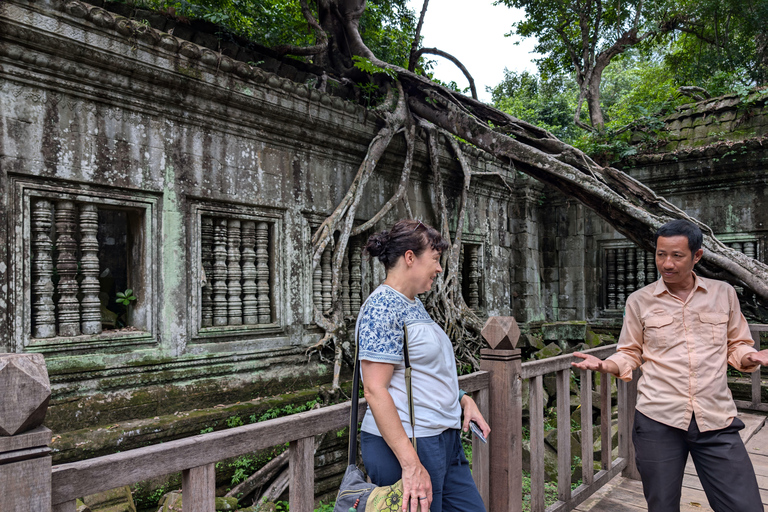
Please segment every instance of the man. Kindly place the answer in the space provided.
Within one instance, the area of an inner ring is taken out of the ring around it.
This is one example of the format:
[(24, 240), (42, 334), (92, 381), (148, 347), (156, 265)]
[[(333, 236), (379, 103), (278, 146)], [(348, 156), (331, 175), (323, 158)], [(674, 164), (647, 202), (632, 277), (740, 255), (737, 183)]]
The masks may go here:
[(727, 363), (740, 371), (751, 372), (768, 363), (768, 350), (758, 351), (754, 349), (748, 325), (741, 311), (735, 290), (727, 283), (700, 277), (693, 272), (693, 267), (702, 257), (702, 232), (690, 221), (676, 220), (663, 225), (657, 232), (655, 258), (660, 280), (630, 294), (627, 300), (624, 321), (616, 353), (603, 361), (591, 355), (573, 353), (584, 361), (571, 364), (578, 368), (612, 374), (626, 381), (631, 380), (633, 370), (642, 365), (642, 375), (638, 382), (638, 394), (633, 435), (637, 463), (649, 512), (679, 512), (685, 463), (690, 452), (711, 507), (716, 512), (764, 512), (753, 467), (738, 433), (745, 425), (736, 417), (737, 411), (727, 384)]

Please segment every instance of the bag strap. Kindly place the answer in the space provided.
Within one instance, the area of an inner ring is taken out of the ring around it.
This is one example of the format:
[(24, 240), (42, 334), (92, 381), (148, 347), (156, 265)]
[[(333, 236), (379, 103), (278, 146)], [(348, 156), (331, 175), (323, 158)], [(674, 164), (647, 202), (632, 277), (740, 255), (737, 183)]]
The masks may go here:
[[(360, 379), (360, 361), (358, 357), (359, 344), (356, 328), (355, 335), (355, 360), (353, 374), (352, 401), (350, 415), (349, 444), (348, 465), (356, 465), (357, 447), (357, 435), (359, 391)], [(412, 443), (415, 450), (417, 446), (415, 431), (414, 406), (413, 400), (411, 378), (412, 370), (409, 359), (408, 346), (408, 332), (407, 327), (404, 323), (404, 343), (405, 381), (408, 399), (410, 423), (412, 428)]]

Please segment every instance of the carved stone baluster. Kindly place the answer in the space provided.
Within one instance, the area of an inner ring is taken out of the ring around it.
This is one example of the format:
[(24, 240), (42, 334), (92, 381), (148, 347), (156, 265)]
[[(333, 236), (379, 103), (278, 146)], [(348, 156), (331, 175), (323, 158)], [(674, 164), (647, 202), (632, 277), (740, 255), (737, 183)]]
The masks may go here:
[(322, 311), (322, 265), (319, 261), (313, 272), (313, 278), (312, 293), (314, 306), (319, 310)]
[(77, 212), (76, 205), (70, 201), (59, 201), (56, 205), (55, 220), (57, 236), (56, 243), (58, 252), (56, 266), (60, 279), (58, 285), (59, 299), (57, 305), (58, 315), (58, 335), (63, 336), (75, 336), (80, 335), (80, 306), (77, 297), (79, 286), (76, 279), (78, 266), (76, 257), (77, 245), (75, 234), (77, 223)]
[(754, 259), (756, 256), (756, 241), (747, 241), (749, 242), (744, 242), (743, 247), (743, 251), (746, 256)]
[(606, 263), (607, 285), (607, 291), (608, 309), (616, 309), (616, 269), (615, 265), (616, 251), (615, 249), (606, 249)]
[(350, 247), (347, 245), (347, 250), (344, 256), (342, 264), (342, 272), (341, 276), (342, 284), (342, 307), (345, 318), (351, 314), (350, 297), (350, 285), (349, 281), (350, 277), (349, 266), (349, 253)]
[(33, 204), (32, 219), (32, 237), (31, 246), (33, 255), (32, 272), (32, 284), (33, 304), (32, 308), (33, 330), (33, 338), (49, 338), (56, 336), (55, 313), (55, 308), (53, 300), (54, 286), (52, 279), (53, 273), (53, 265), (52, 254), (53, 242), (50, 237), (53, 220), (52, 202), (45, 200), (38, 200)]
[(269, 247), (269, 224), (266, 222), (258, 222), (256, 226), (256, 260), (257, 282), (258, 310), (258, 318), (260, 324), (272, 323), (272, 315), (270, 293), (270, 284), (269, 280), (270, 276)]
[(96, 205), (90, 204), (85, 204), (80, 206), (80, 227), (81, 239), (80, 243), (81, 255), (81, 269), (83, 276), (80, 286), (83, 296), (81, 303), (81, 330), (83, 334), (98, 334), (102, 332), (101, 313), (101, 303), (99, 298), (100, 286), (99, 280), (100, 266), (98, 258), (98, 210)]
[(631, 293), (636, 289), (636, 281), (635, 264), (636, 260), (635, 255), (635, 247), (631, 247), (626, 249), (626, 257), (627, 261), (626, 272), (626, 292), (627, 296)]
[(480, 308), (480, 281), (479, 260), (479, 245), (470, 245), (465, 247), (468, 249), (469, 267), (468, 279), (469, 299), (468, 305), (471, 309), (476, 310)]
[(730, 247), (739, 252), (743, 252), (743, 243), (741, 242), (732, 242), (734, 243), (730, 244), (729, 243)]
[(213, 267), (213, 326), (223, 326), (227, 325), (227, 272), (227, 219), (223, 218), (217, 218), (214, 222)]
[(240, 247), (241, 243), (241, 223), (239, 219), (228, 219), (227, 224), (227, 295), (228, 325), (242, 325), (243, 321), (242, 316), (241, 280), (242, 276)]
[(647, 252), (646, 255), (646, 280), (649, 284), (657, 280), (657, 276), (655, 262), (655, 252)]
[(209, 327), (213, 325), (213, 281), (214, 277), (213, 270), (213, 245), (214, 237), (213, 218), (208, 216), (201, 217), (201, 262), (205, 276), (205, 280), (201, 292), (201, 327)]
[(616, 292), (617, 308), (623, 308), (626, 300), (626, 269), (625, 265), (626, 261), (626, 248), (618, 248), (616, 255)]
[(322, 255), (321, 259), (322, 277), (322, 311), (325, 312), (330, 310), (332, 306), (332, 251), (332, 245), (329, 243)]
[(243, 311), (243, 323), (246, 325), (255, 325), (259, 323), (258, 318), (258, 310), (257, 287), (256, 283), (257, 273), (255, 262), (256, 258), (255, 246), (256, 242), (256, 225), (255, 221), (243, 221), (241, 228), (242, 252), (242, 276), (243, 280), (242, 289), (243, 299), (242, 303)]
[(466, 247), (463, 243), (460, 248), (458, 267), (459, 269), (458, 276), (457, 274), (460, 289), (463, 289), (464, 267), (465, 259)]
[(350, 253), (350, 275), (349, 279), (350, 285), (350, 304), (351, 314), (356, 318), (361, 307), (362, 276), (361, 272), (362, 254), (362, 246), (358, 239), (351, 244)]
[(642, 288), (646, 283), (646, 253), (643, 249), (639, 248), (635, 248), (635, 251), (637, 259), (637, 269), (636, 273), (637, 279), (637, 289)]

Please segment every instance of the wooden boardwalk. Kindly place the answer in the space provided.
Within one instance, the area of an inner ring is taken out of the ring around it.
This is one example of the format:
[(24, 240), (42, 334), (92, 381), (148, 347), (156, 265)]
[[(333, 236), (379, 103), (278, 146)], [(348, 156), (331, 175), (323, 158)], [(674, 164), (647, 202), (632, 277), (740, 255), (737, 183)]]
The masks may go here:
[[(581, 512), (632, 512), (647, 511), (641, 482), (618, 476), (574, 510)], [(745, 442), (757, 476), (765, 512), (768, 512), (768, 427), (765, 416), (749, 414), (739, 414), (747, 427), (740, 433)], [(698, 478), (690, 457), (685, 472), (680, 512), (712, 512)]]

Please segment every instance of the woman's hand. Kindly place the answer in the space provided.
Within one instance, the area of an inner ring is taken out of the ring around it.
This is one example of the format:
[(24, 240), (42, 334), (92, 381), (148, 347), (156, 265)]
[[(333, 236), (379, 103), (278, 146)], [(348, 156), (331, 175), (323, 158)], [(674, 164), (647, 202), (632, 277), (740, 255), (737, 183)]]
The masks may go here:
[(430, 476), (424, 467), (417, 458), (414, 463), (402, 466), (403, 496), (403, 503), (402, 510), (408, 512), (426, 512), (430, 509), (432, 501), (432, 488)]
[(469, 395), (464, 395), (460, 404), (463, 410), (464, 419), (462, 428), (464, 432), (469, 431), (469, 425), (470, 421), (474, 421), (482, 431), (484, 436), (487, 438), (491, 430), (490, 426), (487, 423), (480, 412), (478, 407), (474, 400)]

